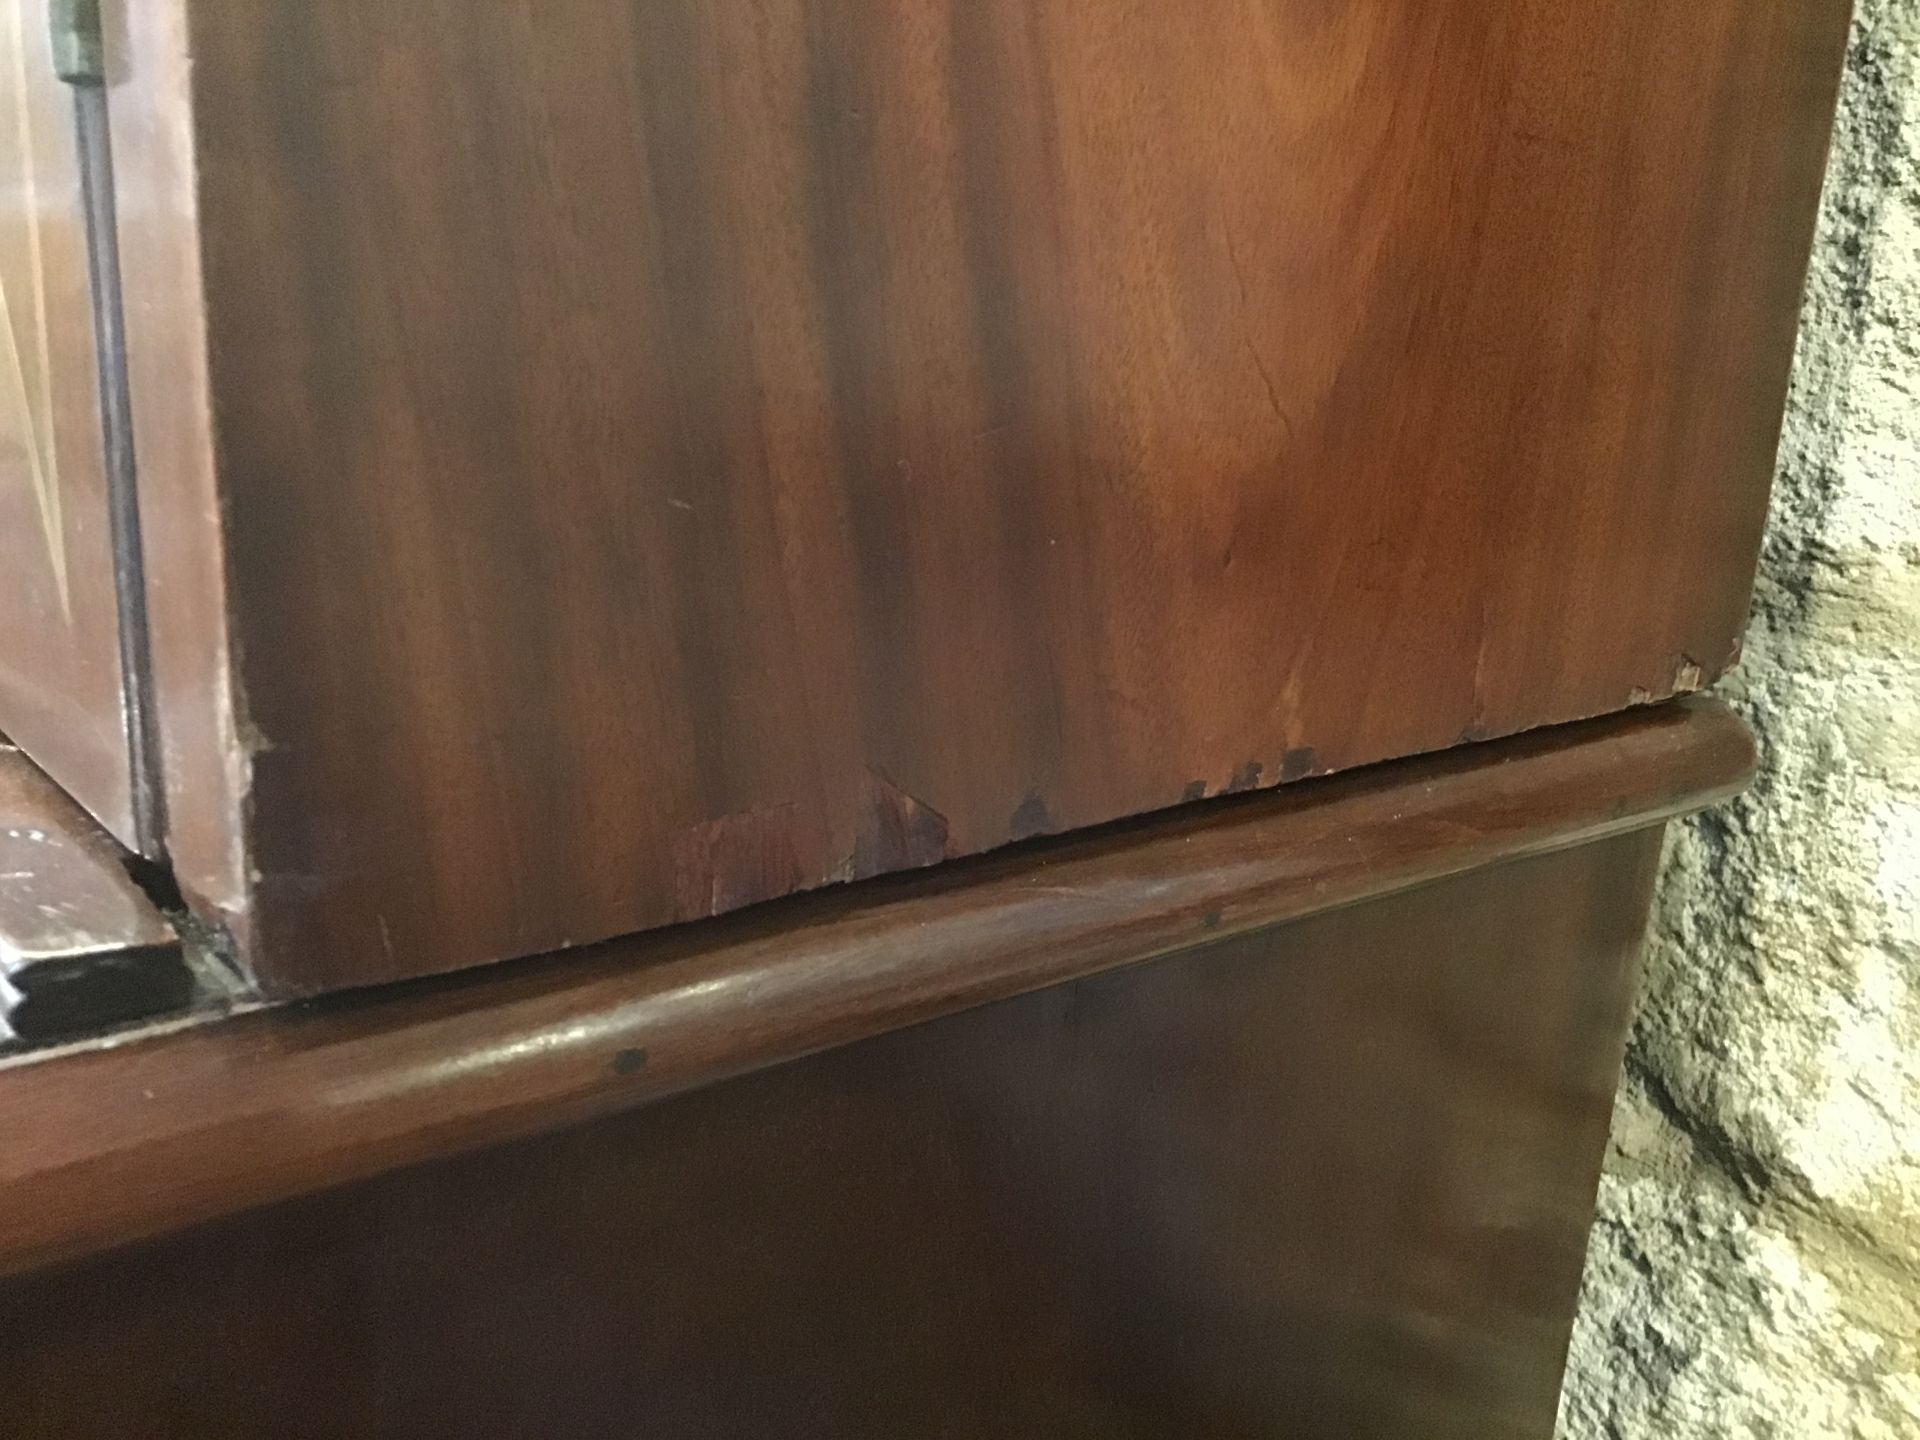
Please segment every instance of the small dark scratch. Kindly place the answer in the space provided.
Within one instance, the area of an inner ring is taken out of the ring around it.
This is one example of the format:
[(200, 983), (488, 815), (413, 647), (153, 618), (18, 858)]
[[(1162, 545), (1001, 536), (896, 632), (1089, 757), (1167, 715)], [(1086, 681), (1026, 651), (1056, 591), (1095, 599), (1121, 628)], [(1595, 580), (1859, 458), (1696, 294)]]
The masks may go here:
[(1281, 403), (1277, 385), (1252, 334), (1250, 315), (1250, 294), (1231, 226), (1222, 222), (1227, 253), (1238, 291), (1238, 314), (1241, 339), (1262, 383), (1272, 414), (1282, 427), (1289, 441), (1295, 437), (1294, 425)]
[(1483, 594), (1477, 609), (1477, 633), (1471, 689), (1472, 705), (1472, 717), (1468, 729), (1473, 730), (1484, 725), (1487, 713), (1486, 688), (1488, 666), (1492, 637), (1485, 598)]

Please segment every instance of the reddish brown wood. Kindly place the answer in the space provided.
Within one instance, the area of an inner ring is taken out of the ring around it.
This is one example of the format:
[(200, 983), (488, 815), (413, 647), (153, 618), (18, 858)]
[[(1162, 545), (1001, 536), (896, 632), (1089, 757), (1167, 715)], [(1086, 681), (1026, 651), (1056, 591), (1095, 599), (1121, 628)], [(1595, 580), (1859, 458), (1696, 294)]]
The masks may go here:
[(490, 1), (158, 0), (119, 9), (114, 99), (157, 660), (179, 874), (204, 911), (233, 925), (260, 979), (281, 994), (385, 979), (602, 937), (1032, 835), (1607, 710), (1698, 686), (1728, 661), (1744, 614), (1848, 10), (1846, 2), (1224, 0), (1205, 15), (1173, 0)]
[(17, 1270), (404, 1165), (578, 1121), (938, 1016), (1547, 849), (1591, 843), (1731, 794), (1751, 773), (1751, 738), (1718, 702), (1698, 700), (1186, 811), (1116, 831), (850, 893), (813, 897), (733, 918), (391, 994), (263, 1013), (153, 1040), (0, 1070), (0, 1106), (11, 1142), (0, 1149), (0, 1272)]
[[(423, 1169), (0, 1289), (0, 1347), (9, 1433), (49, 1440), (419, 1436), (720, 1437), (731, 1440), (1065, 1437), (1548, 1440), (1659, 838), (1657, 828), (1507, 865), (888, 1035), (544, 1140)], [(362, 1083), (377, 1090), (398, 1079), (374, 1066)]]
[(45, 0), (5, 0), (0, 5), (0, 725), (124, 842), (134, 843), (127, 734), (122, 703), (117, 616), (83, 221), (70, 91), (52, 73)]

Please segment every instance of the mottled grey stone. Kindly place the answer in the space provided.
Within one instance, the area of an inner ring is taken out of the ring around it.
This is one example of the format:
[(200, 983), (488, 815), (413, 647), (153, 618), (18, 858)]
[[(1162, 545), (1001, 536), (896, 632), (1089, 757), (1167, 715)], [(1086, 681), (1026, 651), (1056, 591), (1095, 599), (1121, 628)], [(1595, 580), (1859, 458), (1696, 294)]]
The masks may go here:
[(1751, 631), (1741, 668), (1720, 688), (1743, 710), (1762, 742), (1762, 775), (1750, 795), (1673, 836), (1594, 1235), (1561, 1419), (1566, 1440), (1717, 1437), (1920, 1437), (1920, 0), (1860, 0)]

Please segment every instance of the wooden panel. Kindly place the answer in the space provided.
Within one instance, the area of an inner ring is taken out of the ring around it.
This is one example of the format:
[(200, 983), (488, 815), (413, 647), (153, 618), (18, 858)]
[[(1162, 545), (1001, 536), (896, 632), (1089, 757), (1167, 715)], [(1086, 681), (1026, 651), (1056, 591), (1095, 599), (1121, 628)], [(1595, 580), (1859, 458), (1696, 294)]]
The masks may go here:
[(1548, 1438), (1659, 842), (1657, 829), (1507, 866), (901, 1032), (532, 1144), (401, 1175), (0, 1291), (7, 1414), (19, 1433), (65, 1440), (142, 1436), (714, 1436), (737, 1440), (919, 1436)]
[(805, 897), (715, 923), (633, 938), (588, 953), (250, 1016), (146, 1041), (0, 1068), (0, 1108), (17, 1143), (0, 1147), (0, 1274), (41, 1265), (322, 1187), (579, 1121), (982, 1004), (1523, 856), (1615, 836), (1733, 794), (1752, 774), (1752, 740), (1723, 705), (1702, 699), (1205, 806), (1115, 831), (838, 894)]
[(434, 970), (606, 936), (1180, 802), (1613, 709), (1699, 686), (1730, 659), (1746, 605), (1848, 9), (1846, 2), (1224, 0), (1204, 17), (1175, 0), (677, 0), (387, 4), (374, 0), (171, 0), (127, 17), (132, 61), (115, 113), (147, 194), (129, 198), (129, 271), (165, 288), (160, 314), (134, 317), (161, 671), (181, 880), (235, 926), (258, 974), (280, 993)]
[(117, 617), (86, 252), (70, 91), (52, 73), (45, 0), (5, 0), (0, 5), (0, 726), (126, 843), (134, 842), (127, 736), (121, 691)]

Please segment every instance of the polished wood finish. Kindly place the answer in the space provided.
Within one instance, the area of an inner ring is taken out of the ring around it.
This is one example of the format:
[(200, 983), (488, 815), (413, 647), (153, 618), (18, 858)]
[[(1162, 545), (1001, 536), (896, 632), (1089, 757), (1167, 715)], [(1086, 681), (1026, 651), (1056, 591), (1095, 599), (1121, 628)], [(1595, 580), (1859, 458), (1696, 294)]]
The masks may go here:
[(582, 942), (1049, 832), (1625, 706), (1702, 685), (1729, 660), (1745, 610), (1848, 12), (1846, 2), (1227, 0), (1199, 16), (1176, 0), (676, 0), (382, 4), (372, 0), (157, 0), (117, 10), (113, 96), (156, 660), (179, 879), (277, 994), (327, 989)]
[(90, 1035), (116, 1024), (186, 1006), (193, 982), (172, 925), (134, 880), (116, 843), (19, 750), (0, 739), (0, 1044)]
[(1535, 853), (1597, 842), (1725, 797), (1746, 782), (1754, 759), (1750, 736), (1722, 704), (1702, 699), (1194, 809), (1105, 833), (602, 947), (400, 990), (254, 1014), (151, 1040), (0, 1068), (0, 1105), (11, 1142), (0, 1148), (0, 1272), (39, 1265), (334, 1184), (583, 1120), (957, 1011)]
[(43, 1440), (421, 1436), (895, 1440), (908, 1436), (1548, 1440), (1660, 837), (1657, 828), (1503, 866), (916, 1027), (536, 1142), (418, 1170), (0, 1289), (8, 1433)]
[(70, 91), (51, 71), (46, 0), (0, 0), (0, 726), (113, 832), (132, 844), (135, 834), (121, 678), (117, 613), (84, 224)]

